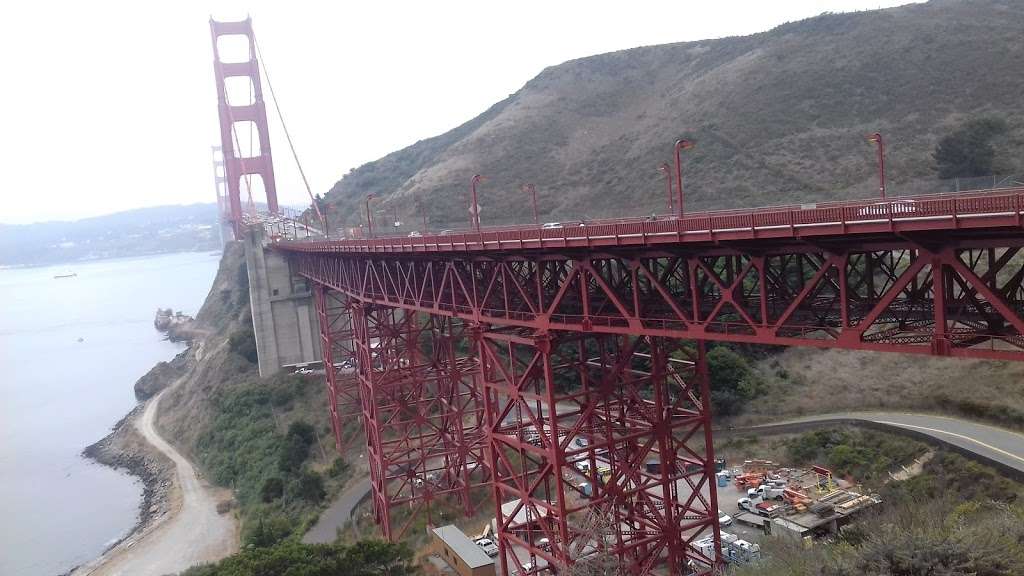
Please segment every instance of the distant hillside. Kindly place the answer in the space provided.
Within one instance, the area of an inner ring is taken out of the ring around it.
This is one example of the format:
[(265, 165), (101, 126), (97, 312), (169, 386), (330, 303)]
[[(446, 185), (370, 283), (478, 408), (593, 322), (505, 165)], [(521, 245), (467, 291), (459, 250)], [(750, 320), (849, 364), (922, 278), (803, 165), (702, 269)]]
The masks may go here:
[(50, 222), (25, 225), (0, 225), (0, 266), (43, 265), (77, 261), (187, 251), (218, 250), (220, 246), (217, 225), (216, 204), (194, 204), (186, 206), (167, 206), (139, 209), (70, 222)]
[(376, 192), (380, 209), (410, 222), (414, 195), (429, 215), (432, 228), (465, 226), (468, 221), (468, 182), (475, 172), (490, 178), (480, 188), (483, 224), (530, 220), (529, 200), (518, 189), (522, 182), (536, 183), (544, 220), (664, 212), (664, 184), (657, 166), (671, 158), (671, 144), (681, 135), (697, 141), (697, 147), (685, 152), (685, 183), (688, 209), (769, 205), (791, 201), (872, 196), (876, 192), (873, 150), (864, 135), (879, 129), (888, 138), (888, 162), (892, 193), (932, 191), (938, 187), (931, 155), (938, 140), (974, 117), (997, 117), (1006, 121), (1009, 129), (996, 143), (998, 165), (1008, 173), (1020, 172), (1024, 140), (1024, 115), (1020, 114), (1024, 86), (1024, 2), (1006, 0), (934, 0), (926, 4), (850, 14), (826, 14), (750, 36), (637, 48), (580, 59), (548, 68), (514, 94), (471, 121), (443, 135), (420, 142), (351, 171), (326, 196), (335, 219), (350, 224), (361, 221), (364, 195)]

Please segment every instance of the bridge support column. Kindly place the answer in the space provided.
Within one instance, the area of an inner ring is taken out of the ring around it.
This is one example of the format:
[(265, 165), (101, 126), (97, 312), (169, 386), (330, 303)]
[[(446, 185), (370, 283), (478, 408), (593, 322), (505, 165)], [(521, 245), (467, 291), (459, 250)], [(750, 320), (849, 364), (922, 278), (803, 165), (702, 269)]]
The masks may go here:
[(336, 448), (340, 453), (351, 438), (346, 440), (343, 427), (354, 419), (358, 419), (362, 412), (358, 381), (355, 376), (356, 353), (354, 339), (352, 312), (352, 304), (346, 295), (318, 284), (314, 288), (314, 300), (317, 313), (321, 343), (321, 348), (329, 408)]
[[(484, 332), (480, 341), (481, 370), (488, 435), (488, 456), (492, 469), (497, 528), (503, 574), (533, 566), (535, 572), (560, 571), (580, 562), (635, 575), (649, 574), (660, 565), (673, 574), (687, 573), (688, 564), (698, 573), (711, 574), (721, 561), (713, 451), (711, 443), (709, 393), (703, 344), (689, 345), (664, 338), (498, 329)], [(695, 543), (710, 536), (713, 552), (707, 555)]]
[(464, 330), (450, 320), (374, 304), (359, 303), (353, 309), (360, 395), (367, 442), (375, 516), (385, 539), (400, 540), (413, 526), (417, 529), (472, 511), (488, 478), (487, 468), (482, 459), (481, 410), (472, 386), (477, 368), (474, 360), (466, 356), (472, 349), (462, 341)]

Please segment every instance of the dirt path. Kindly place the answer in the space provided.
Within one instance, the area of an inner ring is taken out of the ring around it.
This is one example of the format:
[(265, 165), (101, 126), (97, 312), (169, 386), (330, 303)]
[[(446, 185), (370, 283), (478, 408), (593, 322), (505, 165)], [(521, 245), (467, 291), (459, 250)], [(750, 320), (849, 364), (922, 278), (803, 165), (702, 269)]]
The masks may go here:
[(175, 466), (176, 479), (171, 513), (142, 532), (126, 540), (95, 561), (75, 571), (72, 576), (158, 576), (180, 572), (196, 564), (218, 560), (238, 550), (238, 526), (231, 513), (217, 514), (217, 504), (220, 499), (214, 490), (201, 481), (191, 463), (157, 433), (154, 422), (160, 400), (166, 389), (149, 401), (140, 417), (132, 423), (148, 442), (171, 459)]

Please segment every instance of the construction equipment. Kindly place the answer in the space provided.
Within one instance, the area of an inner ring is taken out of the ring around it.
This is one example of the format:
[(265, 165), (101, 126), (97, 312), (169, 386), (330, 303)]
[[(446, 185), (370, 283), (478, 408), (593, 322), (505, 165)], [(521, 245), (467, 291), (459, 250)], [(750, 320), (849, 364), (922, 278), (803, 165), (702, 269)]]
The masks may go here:
[(764, 472), (756, 472), (754, 473), (746, 473), (736, 476), (735, 481), (736, 486), (741, 489), (748, 488), (755, 488), (763, 483), (765, 476)]
[(832, 472), (828, 469), (816, 465), (811, 467), (811, 469), (816, 475), (816, 487), (820, 495), (821, 494), (828, 494), (836, 490), (838, 487), (833, 478)]

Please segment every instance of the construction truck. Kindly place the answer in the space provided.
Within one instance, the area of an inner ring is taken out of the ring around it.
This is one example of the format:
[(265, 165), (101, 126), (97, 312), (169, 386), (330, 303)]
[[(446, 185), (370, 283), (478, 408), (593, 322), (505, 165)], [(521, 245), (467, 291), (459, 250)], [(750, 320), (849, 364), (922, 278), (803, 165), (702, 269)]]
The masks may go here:
[(769, 500), (783, 500), (786, 488), (783, 486), (781, 487), (775, 484), (761, 484), (755, 489), (748, 489), (747, 493), (749, 498), (759, 498), (766, 501)]
[(737, 502), (738, 508), (758, 515), (763, 517), (772, 518), (778, 517), (783, 507), (778, 504), (764, 501), (756, 503), (750, 498), (740, 498)]
[[(761, 558), (759, 545), (740, 539), (737, 535), (723, 531), (721, 533), (722, 555), (725, 562), (743, 564), (758, 560)], [(704, 555), (709, 558), (714, 558), (714, 540), (712, 535), (695, 541), (694, 546)]]

